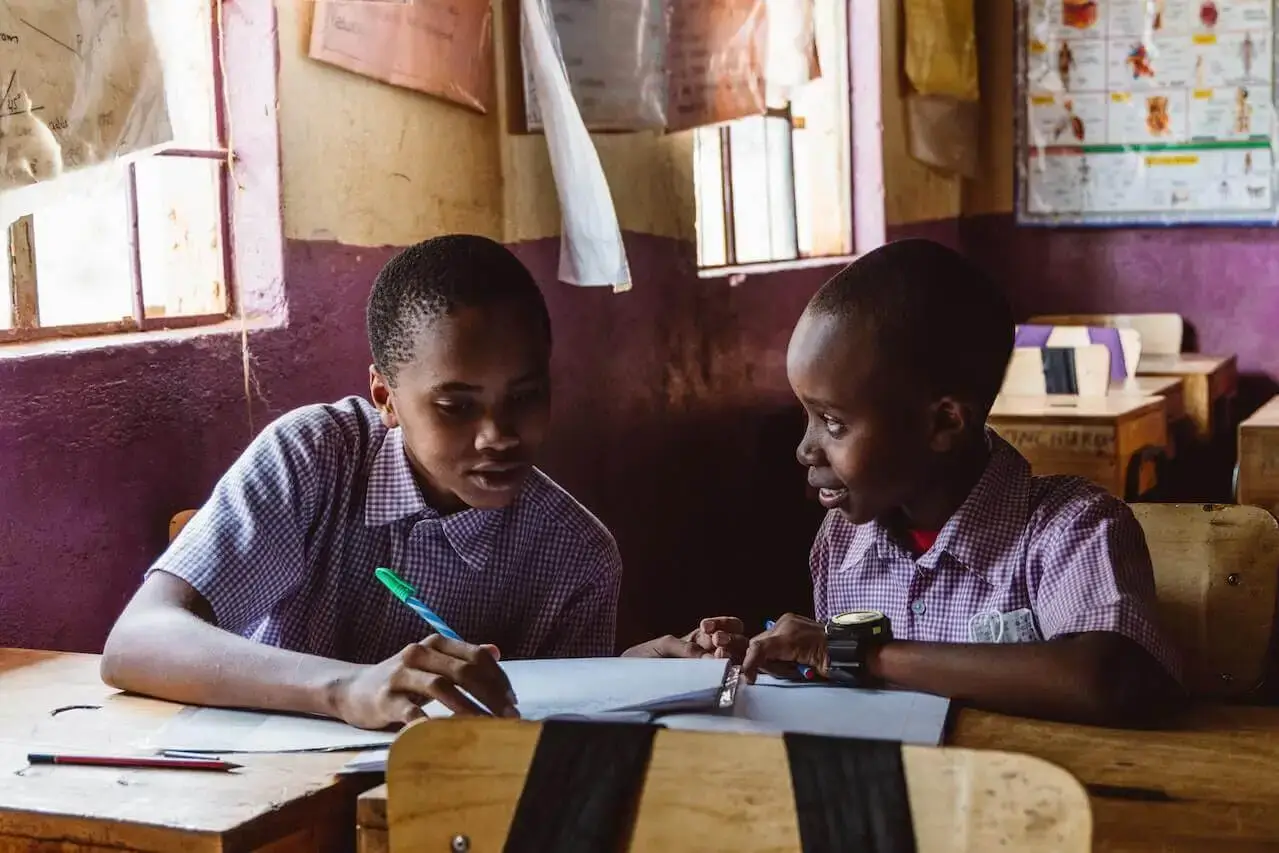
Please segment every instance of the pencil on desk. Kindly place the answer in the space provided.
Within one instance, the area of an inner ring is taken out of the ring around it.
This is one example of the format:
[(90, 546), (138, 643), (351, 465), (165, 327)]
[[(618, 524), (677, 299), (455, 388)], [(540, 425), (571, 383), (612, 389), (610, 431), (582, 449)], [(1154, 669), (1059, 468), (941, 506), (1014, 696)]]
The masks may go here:
[(239, 769), (241, 765), (214, 759), (176, 758), (137, 756), (103, 756), (33, 753), (28, 755), (28, 762), (33, 765), (63, 765), (108, 767), (132, 769), (179, 769), (184, 770), (227, 771)]

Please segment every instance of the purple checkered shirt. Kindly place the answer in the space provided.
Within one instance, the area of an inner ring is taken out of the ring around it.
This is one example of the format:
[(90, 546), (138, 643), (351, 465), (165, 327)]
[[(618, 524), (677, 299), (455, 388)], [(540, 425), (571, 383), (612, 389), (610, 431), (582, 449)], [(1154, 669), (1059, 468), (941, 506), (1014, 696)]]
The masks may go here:
[(1155, 590), (1151, 561), (1141, 526), (1125, 504), (1078, 477), (1032, 476), (1028, 462), (1008, 443), (991, 433), (991, 455), (984, 475), (926, 553), (916, 557), (877, 522), (854, 526), (837, 510), (828, 514), (819, 531), (810, 556), (816, 618), (823, 621), (834, 614), (861, 609), (878, 609), (888, 616), (896, 639), (968, 643), (973, 617), (1029, 609), (1043, 639), (1084, 632), (1116, 632), (1137, 642), (1174, 676), (1180, 677), (1180, 657), (1155, 623)]
[(418, 590), (419, 597), (468, 642), (497, 644), (505, 657), (601, 656), (614, 653), (616, 614), (622, 568), (615, 541), (603, 524), (540, 471), (533, 471), (514, 504), (498, 511), (469, 510), (442, 517), (426, 505), (409, 466), (399, 429), (387, 430), (369, 402), (351, 396), (331, 405), (308, 406), (289, 413), (267, 427), (221, 479), (209, 500), (149, 571), (164, 571), (186, 580), (210, 602), (220, 627), (269, 645), (360, 663), (380, 662), (431, 631), (374, 577), (375, 567), (390, 567)]

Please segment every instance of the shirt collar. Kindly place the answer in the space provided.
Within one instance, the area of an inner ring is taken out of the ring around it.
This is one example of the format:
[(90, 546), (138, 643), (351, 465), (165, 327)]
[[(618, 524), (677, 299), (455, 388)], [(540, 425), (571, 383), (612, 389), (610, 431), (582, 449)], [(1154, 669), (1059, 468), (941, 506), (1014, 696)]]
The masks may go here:
[(481, 569), (487, 566), (493, 551), (504, 510), (482, 510), (473, 508), (443, 516), (426, 504), (413, 473), (404, 448), (401, 428), (395, 428), (388, 432), (374, 459), (369, 475), (365, 506), (365, 527), (385, 526), (411, 517), (418, 517), (418, 521), (439, 524), (451, 546), (462, 559), (474, 568)]
[(1031, 472), (1029, 464), (1013, 447), (989, 430), (987, 436), (991, 449), (986, 468), (977, 484), (942, 529), (933, 547), (917, 561), (923, 569), (934, 569), (942, 553), (947, 553), (970, 571), (983, 578), (994, 587), (1004, 589), (1010, 585), (1021, 561), (1019, 550), (1030, 515)]

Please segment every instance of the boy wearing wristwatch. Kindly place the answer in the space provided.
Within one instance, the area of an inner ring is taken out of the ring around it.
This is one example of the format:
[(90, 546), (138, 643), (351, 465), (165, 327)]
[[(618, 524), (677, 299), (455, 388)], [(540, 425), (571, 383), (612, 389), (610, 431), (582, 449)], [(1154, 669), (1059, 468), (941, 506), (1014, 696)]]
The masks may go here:
[[(984, 425), (1011, 355), (1015, 328), (1008, 304), (990, 281), (957, 253), (930, 241), (910, 240), (884, 246), (843, 269), (814, 296), (793, 333), (787, 357), (788, 377), (809, 418), (797, 455), (827, 512), (810, 556), (816, 620), (788, 613), (747, 645), (739, 619), (709, 619), (682, 641), (687, 653), (740, 657), (747, 677), (763, 668), (794, 673), (797, 664), (838, 679), (885, 683), (946, 696), (1010, 714), (1108, 724), (1137, 722), (1178, 690), (1179, 657), (1155, 622), (1153, 573), (1142, 530), (1127, 505), (1078, 478), (1032, 476), (1026, 459)], [(861, 609), (884, 614), (887, 631), (860, 634), (861, 618), (843, 616)]]

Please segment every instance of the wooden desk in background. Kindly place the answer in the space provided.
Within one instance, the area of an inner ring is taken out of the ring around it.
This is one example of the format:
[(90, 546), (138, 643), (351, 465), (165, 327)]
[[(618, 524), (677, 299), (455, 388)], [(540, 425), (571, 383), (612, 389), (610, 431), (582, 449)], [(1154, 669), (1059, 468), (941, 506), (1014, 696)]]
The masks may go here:
[(1214, 439), (1217, 430), (1228, 424), (1230, 413), (1229, 404), (1237, 392), (1237, 360), (1235, 356), (1213, 356), (1194, 353), (1183, 353), (1178, 355), (1143, 354), (1137, 368), (1138, 377), (1151, 376), (1179, 377), (1184, 381), (1185, 408), (1195, 427), (1196, 437), (1203, 441)]
[(356, 797), (371, 780), (333, 775), (350, 757), (342, 754), (246, 755), (233, 759), (245, 767), (232, 773), (43, 766), (29, 768), (25, 756), (32, 751), (140, 754), (134, 743), (165, 724), (182, 706), (119, 694), (99, 681), (97, 656), (21, 650), (0, 650), (0, 853), (46, 849), (69, 853), (76, 851), (182, 851), (188, 853), (343, 851), (352, 849)]
[(1036, 474), (1047, 475), (1056, 474), (1081, 476), (1101, 486), (1120, 499), (1133, 499), (1150, 491), (1158, 482), (1154, 464), (1142, 464), (1137, 495), (1126, 494), (1130, 466), (1142, 450), (1149, 447), (1166, 451), (1169, 442), (1166, 403), (1162, 398), (1112, 394), (1102, 397), (1052, 396), (1040, 397), (998, 396), (988, 419), (988, 424), (1025, 456)]
[(1279, 707), (1204, 706), (1186, 712), (1161, 731), (1125, 731), (1036, 721), (969, 710), (959, 711), (947, 741), (948, 745), (1026, 753), (1052, 762), (1071, 772), (1089, 789), (1094, 821), (1094, 849), (1106, 853), (1203, 853), (1207, 851), (1255, 853), (1279, 851)]
[[(946, 745), (1029, 754), (1058, 764), (1076, 776), (1089, 790), (1094, 816), (1094, 849), (1106, 853), (1201, 853), (1212, 850), (1246, 853), (1279, 851), (1279, 708), (1212, 706), (1189, 711), (1163, 731), (1124, 731), (1036, 721), (965, 709), (957, 712)], [(383, 785), (359, 796), (357, 834), (359, 853), (387, 853), (389, 847), (386, 806), (387, 788)]]
[(1274, 514), (1279, 513), (1279, 397), (1275, 397), (1239, 425), (1238, 436), (1238, 462), (1237, 503), (1260, 507)]

